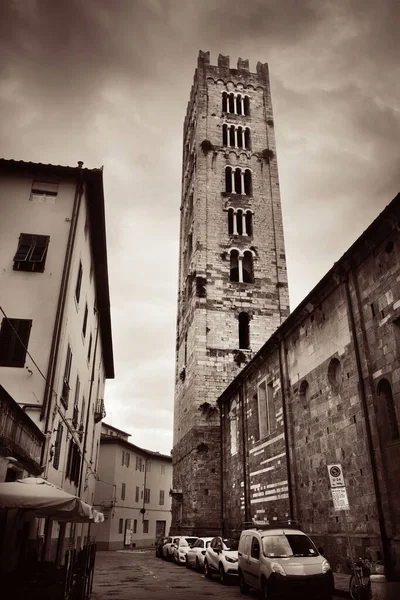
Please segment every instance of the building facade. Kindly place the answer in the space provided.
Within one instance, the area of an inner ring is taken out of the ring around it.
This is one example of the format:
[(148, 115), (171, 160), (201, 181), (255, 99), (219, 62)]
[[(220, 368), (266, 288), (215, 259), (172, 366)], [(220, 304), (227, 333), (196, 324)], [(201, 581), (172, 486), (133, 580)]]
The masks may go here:
[[(104, 415), (104, 395), (105, 379), (114, 377), (107, 264), (103, 182), (103, 170), (67, 167), (1, 159), (0, 164), (0, 385), (33, 422), (44, 437), (39, 457), (35, 458), (39, 468), (35, 472), (92, 505), (100, 439), (100, 422)], [(87, 525), (70, 524), (62, 534), (66, 545), (70, 538), (83, 540), (87, 535)], [(55, 543), (60, 532), (59, 524), (53, 523), (46, 534)], [(55, 548), (55, 544), (49, 546), (49, 554)]]
[(343, 512), (334, 509), (330, 488), (327, 465), (339, 463), (342, 467), (350, 507), (345, 516), (355, 557), (367, 556), (385, 563), (386, 573), (392, 576), (400, 575), (400, 431), (400, 194), (386, 208), (268, 340), (219, 398), (221, 412), (223, 479), (222, 518), (225, 534), (234, 534), (248, 521), (269, 522), (289, 516), (299, 521), (303, 529), (322, 545), (327, 557), (335, 568), (343, 568), (349, 553)]
[(255, 73), (250, 73), (248, 60), (239, 59), (237, 69), (230, 69), (229, 57), (219, 56), (217, 66), (210, 65), (209, 53), (200, 52), (184, 125), (179, 271), (174, 417), (173, 478), (173, 532), (204, 534), (220, 531), (219, 500), (220, 472), (219, 440), (220, 428), (216, 399), (252, 355), (282, 322), (289, 311), (284, 242), (268, 66), (259, 62)]
[(113, 550), (126, 548), (154, 546), (156, 539), (169, 533), (171, 522), (171, 498), (169, 494), (172, 483), (172, 460), (169, 456), (143, 449), (128, 441), (129, 434), (109, 425), (103, 423), (102, 428), (98, 474), (98, 479), (96, 487), (95, 505), (105, 516), (105, 521), (97, 526), (97, 545), (100, 550)]

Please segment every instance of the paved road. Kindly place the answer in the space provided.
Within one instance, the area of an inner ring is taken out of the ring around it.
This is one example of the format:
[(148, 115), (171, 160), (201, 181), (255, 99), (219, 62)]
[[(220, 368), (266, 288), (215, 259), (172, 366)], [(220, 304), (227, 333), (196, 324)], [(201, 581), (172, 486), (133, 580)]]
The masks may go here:
[[(96, 558), (96, 566), (93, 590), (92, 600), (191, 600), (228, 599), (232, 600), (247, 597), (241, 595), (237, 584), (233, 582), (226, 586), (221, 585), (216, 579), (211, 581), (205, 579), (204, 575), (180, 566), (155, 558), (153, 549), (149, 551), (115, 552), (98, 552)], [(251, 592), (248, 596), (249, 600), (260, 600), (256, 592)]]

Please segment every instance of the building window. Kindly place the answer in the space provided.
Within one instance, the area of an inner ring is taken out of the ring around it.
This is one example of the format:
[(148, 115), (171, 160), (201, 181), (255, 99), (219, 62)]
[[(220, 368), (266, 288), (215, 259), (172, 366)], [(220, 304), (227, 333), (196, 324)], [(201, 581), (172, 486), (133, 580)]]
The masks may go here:
[(248, 313), (244, 312), (241, 312), (238, 317), (239, 325), (239, 349), (249, 349), (250, 345), (250, 328), (249, 323), (250, 319)]
[(304, 409), (308, 408), (310, 397), (310, 387), (307, 381), (303, 380), (300, 385), (299, 390), (299, 394), (300, 400), (302, 403)]
[(55, 199), (58, 194), (59, 184), (52, 182), (44, 182), (34, 181), (32, 187), (30, 198), (30, 201), (40, 203), (54, 203)]
[(92, 334), (91, 332), (89, 339), (88, 349), (87, 358), (88, 364), (90, 361), (91, 356), (92, 342)]
[(83, 320), (82, 333), (82, 334), (85, 339), (87, 327), (88, 313), (88, 306), (86, 302), (84, 316)]
[(151, 472), (151, 462), (152, 461), (148, 460), (146, 462), (146, 472), (149, 473)]
[(231, 405), (229, 414), (230, 424), (230, 431), (231, 453), (232, 456), (236, 455), (238, 450), (238, 422), (237, 407), (237, 403), (235, 399)]
[(119, 519), (119, 524), (118, 533), (121, 534), (123, 533), (123, 519)]
[(272, 382), (267, 384), (265, 379), (257, 386), (258, 406), (259, 435), (260, 439), (270, 434), (275, 431), (277, 426), (273, 388)]
[(383, 379), (379, 382), (377, 390), (379, 402), (379, 412), (383, 417), (383, 423), (384, 437), (386, 442), (397, 440), (399, 437), (399, 429), (395, 406), (391, 386), (389, 382), (385, 379)]
[(160, 494), (159, 503), (160, 505), (164, 505), (164, 490), (160, 490)]
[(150, 503), (150, 489), (148, 488), (145, 489), (144, 501), (146, 504)]
[(143, 533), (147, 534), (149, 531), (149, 521), (147, 520), (143, 520)]
[(77, 374), (76, 383), (75, 394), (74, 405), (74, 409), (73, 414), (72, 423), (75, 428), (78, 426), (79, 414), (79, 404), (80, 384), (80, 380), (78, 375)]
[(134, 519), (133, 529), (133, 533), (135, 533), (136, 535), (137, 531), (137, 519)]
[(70, 442), (67, 463), (66, 474), (66, 478), (75, 484), (75, 486), (78, 486), (80, 476), (81, 456), (79, 448), (75, 442), (71, 438)]
[(234, 168), (230, 166), (225, 167), (225, 189), (226, 193), (248, 195), (252, 195), (252, 175), (250, 169), (243, 169), (239, 167)]
[(161, 464), (161, 473), (162, 475), (165, 474), (166, 470), (165, 469), (165, 464)]
[(136, 459), (136, 463), (135, 470), (142, 471), (142, 466), (143, 462), (142, 458), (137, 456)]
[(67, 353), (64, 372), (63, 381), (62, 391), (61, 396), (61, 400), (66, 408), (68, 407), (68, 403), (70, 387), (69, 380), (70, 382), (70, 378), (72, 359), (72, 352), (69, 344), (67, 347)]
[(49, 236), (43, 235), (38, 235), (21, 233), (20, 236), (17, 250), (13, 260), (14, 264), (13, 269), (18, 271), (39, 272), (43, 272), (44, 270), (49, 240)]
[(224, 92), (222, 94), (222, 112), (245, 116), (250, 116), (250, 105), (249, 98), (247, 95)]
[(24, 367), (32, 324), (32, 320), (22, 319), (11, 319), (3, 318), (0, 331), (0, 366), (11, 367)]
[(248, 210), (228, 208), (228, 231), (229, 235), (234, 235), (251, 236), (253, 231), (252, 224), (252, 212)]
[(237, 126), (233, 124), (228, 124), (224, 123), (223, 126), (223, 146), (232, 147), (240, 149), (251, 149), (250, 142), (250, 129), (247, 127)]
[(63, 433), (63, 426), (60, 422), (57, 429), (56, 441), (55, 439), (54, 449), (53, 466), (53, 467), (58, 470), (61, 450), (62, 441)]
[(230, 281), (234, 282), (247, 283), (254, 283), (253, 266), (253, 256), (251, 251), (246, 251), (242, 254), (236, 249), (232, 249), (230, 253)]
[(125, 500), (126, 490), (126, 483), (122, 483), (121, 486), (121, 500)]
[(139, 502), (139, 486), (136, 486), (135, 497), (135, 502)]
[(82, 264), (80, 261), (79, 265), (76, 283), (75, 292), (75, 298), (77, 303), (79, 303), (81, 291), (82, 277), (83, 273)]
[(125, 451), (122, 451), (122, 465), (126, 465), (128, 468), (130, 465), (130, 453)]

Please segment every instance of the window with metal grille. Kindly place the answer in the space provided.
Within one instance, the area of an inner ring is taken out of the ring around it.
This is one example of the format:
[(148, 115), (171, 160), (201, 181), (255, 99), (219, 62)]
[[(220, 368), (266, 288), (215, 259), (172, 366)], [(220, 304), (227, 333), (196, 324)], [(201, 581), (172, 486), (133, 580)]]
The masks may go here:
[(17, 250), (13, 260), (14, 262), (13, 270), (32, 272), (44, 272), (45, 263), (50, 236), (45, 235), (41, 235), (21, 233), (19, 239)]
[(32, 320), (24, 319), (11, 319), (3, 318), (0, 331), (0, 366), (15, 367), (24, 367), (29, 339), (32, 325)]
[(82, 277), (83, 273), (82, 264), (80, 261), (79, 266), (75, 290), (75, 298), (77, 303), (79, 303), (80, 296), (81, 290)]
[(70, 383), (69, 385), (72, 360), (72, 352), (69, 344), (67, 348), (67, 353), (64, 372), (63, 383), (62, 387), (61, 400), (66, 409), (68, 406), (69, 395), (70, 387)]
[(59, 466), (60, 457), (62, 441), (63, 433), (63, 425), (59, 422), (55, 443), (54, 452), (53, 463), (53, 467), (58, 470)]

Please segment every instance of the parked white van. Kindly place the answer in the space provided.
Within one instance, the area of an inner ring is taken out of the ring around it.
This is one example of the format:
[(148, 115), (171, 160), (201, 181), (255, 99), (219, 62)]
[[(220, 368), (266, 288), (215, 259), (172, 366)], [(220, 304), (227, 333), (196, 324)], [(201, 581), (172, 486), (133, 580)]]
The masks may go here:
[(294, 598), (301, 597), (312, 599), (331, 600), (334, 588), (333, 574), (329, 562), (323, 557), (309, 537), (300, 530), (289, 526), (281, 527), (276, 526), (265, 529), (254, 529), (244, 530), (241, 534), (238, 551), (238, 566), (240, 589), (242, 593), (247, 593), (249, 586), (261, 591), (265, 599), (282, 595), (287, 595)]

